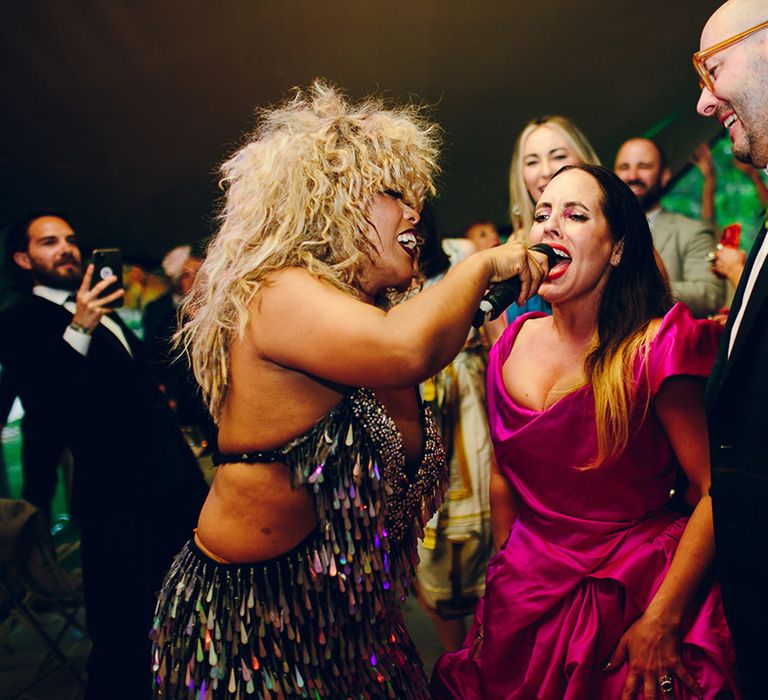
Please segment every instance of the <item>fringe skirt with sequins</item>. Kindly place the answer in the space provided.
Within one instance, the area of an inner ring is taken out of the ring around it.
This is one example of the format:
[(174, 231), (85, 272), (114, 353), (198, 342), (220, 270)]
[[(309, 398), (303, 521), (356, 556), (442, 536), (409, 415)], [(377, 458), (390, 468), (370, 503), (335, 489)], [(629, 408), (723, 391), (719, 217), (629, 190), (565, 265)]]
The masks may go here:
[(317, 534), (279, 558), (251, 565), (221, 564), (210, 559), (190, 540), (175, 560), (159, 596), (151, 635), (154, 697), (193, 700), (238, 699), (355, 698), (429, 699), (428, 685), (418, 654), (403, 624), (402, 615), (394, 601), (383, 600), (365, 586), (347, 577), (346, 586), (335, 576), (316, 571), (324, 550)]

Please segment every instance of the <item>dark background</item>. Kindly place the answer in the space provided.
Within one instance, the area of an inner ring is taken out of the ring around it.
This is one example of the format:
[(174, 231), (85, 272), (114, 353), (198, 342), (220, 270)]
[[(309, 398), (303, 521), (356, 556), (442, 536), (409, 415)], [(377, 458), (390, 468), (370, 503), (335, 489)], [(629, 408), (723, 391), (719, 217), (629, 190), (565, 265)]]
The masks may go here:
[(40, 206), (63, 208), (72, 214), (84, 246), (118, 245), (130, 259), (152, 263), (173, 245), (205, 237), (215, 229), (217, 167), (254, 125), (253, 109), (282, 100), (291, 88), (323, 75), (356, 98), (372, 92), (432, 104), (432, 117), (445, 128), (444, 170), (436, 209), (445, 234), (457, 234), (468, 221), (482, 216), (507, 223), (507, 170), (515, 136), (531, 116), (561, 112), (580, 124), (606, 164), (611, 165), (616, 148), (627, 136), (656, 132), (676, 170), (683, 166), (695, 145), (717, 133), (718, 124), (696, 116), (697, 82), (690, 60), (703, 25), (720, 0), (578, 0), (535, 0), (468, 2), (459, 0), (361, 1), (263, 0), (191, 1), (0, 0), (0, 220)]

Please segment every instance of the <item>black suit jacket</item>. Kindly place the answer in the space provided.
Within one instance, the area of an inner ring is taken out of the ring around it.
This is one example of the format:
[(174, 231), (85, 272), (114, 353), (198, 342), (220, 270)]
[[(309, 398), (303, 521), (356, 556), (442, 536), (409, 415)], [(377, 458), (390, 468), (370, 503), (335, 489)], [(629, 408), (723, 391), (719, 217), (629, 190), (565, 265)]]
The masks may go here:
[(766, 234), (764, 226), (753, 247), (736, 293), (724, 335), (707, 388), (706, 400), (709, 428), (712, 475), (712, 492), (718, 574), (731, 605), (759, 606), (764, 614), (768, 614), (768, 602), (763, 594), (756, 600), (746, 593), (751, 586), (764, 588), (768, 565), (763, 545), (768, 537), (768, 265), (763, 265), (749, 299), (730, 358), (728, 354), (728, 340), (732, 326), (742, 302), (746, 283)]
[(196, 509), (202, 503), (206, 490), (197, 462), (187, 446), (173, 416), (144, 362), (142, 345), (117, 316), (112, 316), (122, 327), (133, 353), (132, 358), (114, 334), (101, 324), (94, 330), (88, 356), (82, 356), (63, 340), (63, 334), (73, 315), (64, 308), (38, 296), (29, 296), (0, 313), (0, 363), (10, 375), (25, 408), (63, 428), (74, 457), (73, 509), (82, 519), (99, 518), (119, 507), (151, 509), (167, 500), (175, 489), (198, 494), (197, 503), (184, 505)]
[(216, 437), (216, 428), (203, 401), (201, 392), (186, 357), (173, 351), (173, 337), (178, 327), (178, 313), (170, 292), (151, 302), (145, 307), (143, 316), (144, 340), (148, 362), (157, 382), (165, 387), (168, 398), (175, 401), (178, 420), (183, 425), (197, 426), (211, 446), (215, 445)]
[(169, 360), (168, 352), (169, 342), (177, 325), (177, 310), (174, 305), (171, 293), (166, 293), (146, 305), (143, 312), (144, 342), (148, 352), (148, 358), (151, 363), (163, 367)]

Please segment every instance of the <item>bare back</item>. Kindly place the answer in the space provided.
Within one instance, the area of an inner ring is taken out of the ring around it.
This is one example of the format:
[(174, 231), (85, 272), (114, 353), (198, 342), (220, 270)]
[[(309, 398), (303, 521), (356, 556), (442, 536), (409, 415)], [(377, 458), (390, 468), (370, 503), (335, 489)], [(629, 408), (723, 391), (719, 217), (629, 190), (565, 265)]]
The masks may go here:
[[(264, 356), (263, 346), (269, 346), (269, 339), (260, 318), (260, 305), (254, 301), (251, 306), (251, 325), (244, 338), (233, 341), (231, 350), (230, 381), (219, 427), (219, 452), (230, 453), (274, 449), (305, 433), (343, 399), (347, 387), (282, 365)], [(317, 522), (310, 492), (305, 488), (292, 489), (288, 467), (280, 463), (230, 463), (220, 466), (200, 516), (197, 535), (200, 543), (212, 554), (231, 562), (255, 562), (275, 557), (297, 545), (311, 533)], [(377, 396), (395, 422), (402, 436), (408, 462), (415, 463), (420, 459), (423, 439), (416, 390), (410, 388), (377, 390)], [(307, 347), (306, 352), (318, 352), (317, 348)]]

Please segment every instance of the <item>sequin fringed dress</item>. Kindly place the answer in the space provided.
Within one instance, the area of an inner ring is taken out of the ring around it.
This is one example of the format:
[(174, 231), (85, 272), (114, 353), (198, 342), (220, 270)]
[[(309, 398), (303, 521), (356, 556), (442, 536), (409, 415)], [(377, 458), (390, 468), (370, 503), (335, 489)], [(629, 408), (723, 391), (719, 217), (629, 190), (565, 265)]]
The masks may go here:
[(422, 664), (404, 626), (400, 606), (417, 563), (416, 544), (425, 523), (440, 505), (446, 478), (445, 456), (429, 411), (423, 408), (424, 454), (416, 473), (407, 473), (402, 439), (394, 423), (370, 390), (359, 389), (347, 396), (309, 431), (276, 452), (291, 471), (293, 486), (311, 489), (319, 525), (303, 543), (277, 558), (248, 565), (215, 563), (189, 542), (175, 560), (159, 596), (153, 627), (153, 684), (156, 698), (232, 698), (429, 698)]

